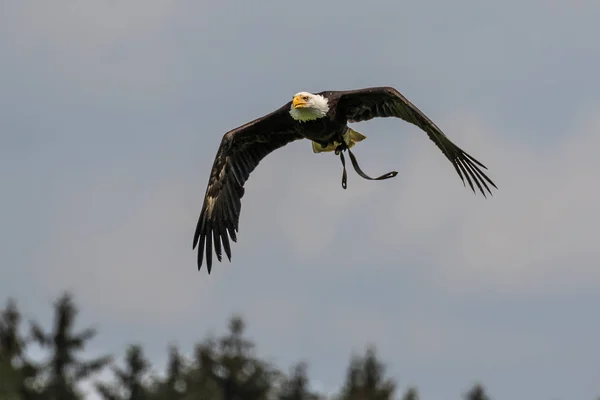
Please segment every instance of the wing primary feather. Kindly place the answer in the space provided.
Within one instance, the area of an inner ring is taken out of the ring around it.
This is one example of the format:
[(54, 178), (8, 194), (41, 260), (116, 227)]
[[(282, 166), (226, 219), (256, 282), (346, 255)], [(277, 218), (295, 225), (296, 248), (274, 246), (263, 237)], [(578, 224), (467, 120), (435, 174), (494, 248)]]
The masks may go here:
[(477, 174), (473, 169), (472, 165), (468, 162), (465, 162), (463, 159), (463, 163), (468, 171), (469, 171), (473, 179), (473, 180), (484, 197), (486, 197), (486, 194), (482, 187), (480, 183), (480, 179), (479, 179)]
[(472, 182), (468, 172), (467, 171), (462, 163), (459, 159), (457, 159), (453, 161), (459, 166), (463, 173), (468, 183), (473, 191), (474, 193), (475, 191), (475, 189)]
[(231, 261), (231, 249), (229, 240), (226, 229), (225, 227), (222, 227), (221, 232), (221, 236), (223, 243), (223, 247), (226, 255), (229, 261)]
[(452, 164), (460, 178), (464, 186), (466, 187), (466, 183), (462, 173), (461, 172), (458, 166), (458, 163), (454, 162), (452, 162)]
[[(468, 164), (470, 169), (473, 171), (473, 175), (477, 177), (477, 182), (482, 185), (487, 190), (489, 194), (493, 196), (492, 191), (491, 193), (490, 189), (485, 181), (481, 175), (481, 172), (477, 166), (469, 162)], [(481, 186), (478, 188), (480, 189), (484, 197), (487, 195), (483, 192), (485, 192)]]
[(204, 223), (203, 221), (204, 219), (204, 212), (205, 214), (204, 208), (203, 208), (200, 214), (197, 225), (193, 240), (193, 245), (192, 249), (195, 249), (197, 243), (202, 231)]
[(237, 242), (237, 236), (235, 231), (233, 227), (229, 227), (228, 225), (227, 229), (231, 238), (233, 242)]
[(213, 237), (215, 253), (217, 257), (218, 261), (222, 261), (221, 233), (221, 229), (223, 222), (223, 207), (219, 207), (216, 211), (215, 217), (215, 224), (213, 227)]
[(206, 235), (202, 234), (199, 239), (198, 254), (197, 260), (198, 269), (199, 271), (203, 261), (205, 248), (205, 236)]
[[(474, 166), (477, 170), (478, 173), (489, 183), (495, 188), (498, 189), (494, 182), (480, 169), (475, 166)], [(483, 168), (487, 170), (487, 168), (483, 165), (473, 158), (467, 155), (468, 158), (473, 161), (479, 165)]]
[(221, 210), (219, 224), (219, 235), (221, 242), (221, 247), (223, 251), (224, 249), (226, 254), (227, 252), (226, 244), (227, 236), (226, 229), (225, 227), (229, 219), (226, 217), (228, 206), (225, 202), (222, 207)]
[(220, 224), (218, 221), (213, 229), (213, 241), (215, 253), (217, 257), (217, 259), (220, 263), (222, 261), (222, 257), (221, 240), (219, 232), (220, 230)]
[(470, 155), (462, 150), (458, 149), (463, 157), (463, 161), (470, 167), (480, 180), (481, 182), (486, 188), (491, 195), (493, 195), (489, 187), (487, 186), (486, 181), (492, 185), (493, 187), (497, 189), (497, 187), (494, 183), (479, 167), (483, 168), (483, 169), (487, 170), (487, 167)]
[(207, 224), (206, 239), (206, 261), (208, 273), (210, 274), (212, 267), (212, 235), (211, 233), (212, 229), (212, 225), (210, 221), (209, 220)]
[[(483, 175), (482, 171), (478, 168), (478, 166), (470, 162), (470, 160), (466, 160), (469, 167), (477, 178), (479, 182), (483, 185), (489, 194), (493, 196), (493, 195), (483, 176), (481, 175)], [(483, 192), (484, 197), (487, 196)], [(481, 191), (481, 186), (480, 189)]]
[(232, 221), (235, 219), (235, 215), (237, 211), (235, 207), (235, 201), (232, 196), (230, 190), (226, 190), (223, 194), (225, 203), (224, 205), (227, 218), (226, 217), (226, 221)]
[(481, 163), (473, 157), (467, 153), (463, 151), (464, 156), (479, 166), (487, 170), (487, 167)]

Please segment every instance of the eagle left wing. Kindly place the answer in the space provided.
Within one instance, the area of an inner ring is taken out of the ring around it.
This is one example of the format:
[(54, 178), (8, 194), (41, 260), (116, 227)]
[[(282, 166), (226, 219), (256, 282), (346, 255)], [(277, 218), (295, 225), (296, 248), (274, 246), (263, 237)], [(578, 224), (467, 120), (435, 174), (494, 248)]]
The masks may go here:
[(231, 259), (230, 237), (235, 243), (241, 207), (241, 199), (245, 192), (244, 186), (251, 172), (255, 169), (262, 159), (275, 150), (293, 141), (302, 138), (296, 132), (292, 124), (292, 118), (288, 115), (289, 106), (287, 105), (270, 114), (250, 122), (224, 134), (215, 158), (193, 240), (193, 249), (198, 245), (198, 269), (200, 269), (205, 255), (209, 275), (212, 267), (212, 257), (213, 245), (218, 260), (222, 261), (222, 247), (229, 260)]
[(344, 117), (350, 122), (358, 122), (380, 117), (396, 117), (413, 124), (423, 130), (451, 162), (464, 184), (466, 178), (471, 188), (475, 192), (473, 181), (486, 198), (485, 188), (492, 195), (488, 183), (497, 189), (496, 185), (492, 181), (480, 168), (487, 169), (484, 165), (468, 154), (456, 145), (421, 111), (398, 91), (392, 87), (374, 87), (362, 89), (333, 92), (329, 92), (338, 98), (336, 112), (339, 117)]

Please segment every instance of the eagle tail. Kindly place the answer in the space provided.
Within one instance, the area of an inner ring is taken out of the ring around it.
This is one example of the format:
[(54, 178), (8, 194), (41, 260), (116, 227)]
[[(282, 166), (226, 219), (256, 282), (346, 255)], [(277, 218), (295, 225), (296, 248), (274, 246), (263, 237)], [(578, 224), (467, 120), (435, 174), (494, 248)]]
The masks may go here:
[[(366, 136), (356, 131), (349, 127), (347, 131), (344, 135), (344, 139), (348, 147), (351, 148), (357, 143), (366, 139)], [(313, 141), (312, 144), (313, 153), (330, 152), (335, 151), (340, 143), (336, 142), (331, 143), (326, 146), (322, 146), (322, 145), (318, 143)]]

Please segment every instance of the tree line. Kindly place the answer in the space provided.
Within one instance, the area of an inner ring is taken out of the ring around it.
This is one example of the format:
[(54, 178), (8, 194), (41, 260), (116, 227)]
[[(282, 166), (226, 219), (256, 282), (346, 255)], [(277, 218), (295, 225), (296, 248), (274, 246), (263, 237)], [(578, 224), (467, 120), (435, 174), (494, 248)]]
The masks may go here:
[[(418, 388), (410, 388), (403, 393), (398, 393), (396, 380), (386, 375), (386, 367), (380, 360), (374, 347), (368, 347), (362, 356), (353, 355), (350, 359), (345, 378), (337, 394), (329, 397), (311, 390), (308, 375), (308, 364), (300, 361), (286, 372), (257, 356), (254, 351), (255, 344), (244, 335), (245, 323), (239, 315), (230, 318), (227, 332), (217, 338), (209, 337), (197, 343), (192, 354), (185, 356), (175, 345), (168, 348), (168, 361), (162, 376), (151, 374), (152, 366), (140, 344), (131, 344), (121, 358), (123, 367), (116, 366), (114, 356), (107, 355), (83, 361), (79, 356), (97, 333), (92, 327), (75, 332), (75, 322), (78, 311), (71, 294), (64, 292), (54, 303), (53, 327), (48, 330), (31, 320), (25, 328), (23, 318), (14, 299), (8, 299), (0, 315), (0, 400), (81, 400), (87, 398), (81, 388), (82, 381), (92, 381), (95, 392), (104, 400), (343, 400), (419, 400)], [(482, 385), (476, 384), (469, 392), (455, 396), (467, 400), (490, 400)], [(45, 350), (46, 360), (34, 361), (27, 356), (27, 348), (35, 343)], [(111, 369), (112, 380), (106, 382), (99, 381), (97, 376), (105, 368)]]

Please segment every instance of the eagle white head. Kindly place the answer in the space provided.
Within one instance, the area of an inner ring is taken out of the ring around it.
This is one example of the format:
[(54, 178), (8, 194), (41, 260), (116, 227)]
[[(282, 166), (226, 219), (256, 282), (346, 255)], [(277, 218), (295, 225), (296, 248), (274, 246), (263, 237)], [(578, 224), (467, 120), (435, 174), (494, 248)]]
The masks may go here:
[(290, 115), (296, 120), (302, 122), (314, 120), (324, 117), (329, 110), (328, 100), (324, 96), (312, 94), (308, 92), (300, 92), (294, 95), (290, 109)]

